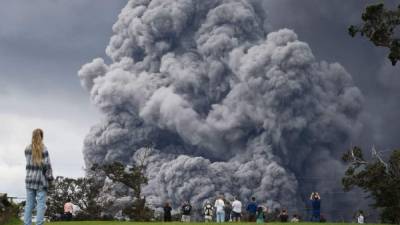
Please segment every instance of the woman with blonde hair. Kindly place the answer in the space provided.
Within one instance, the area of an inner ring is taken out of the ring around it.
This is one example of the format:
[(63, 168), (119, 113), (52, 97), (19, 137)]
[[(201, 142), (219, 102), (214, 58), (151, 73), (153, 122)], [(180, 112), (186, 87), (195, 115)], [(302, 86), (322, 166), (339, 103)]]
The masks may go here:
[(25, 151), (26, 165), (26, 178), (25, 180), (27, 197), (26, 195), (26, 202), (24, 216), (24, 225), (32, 225), (32, 212), (35, 205), (36, 205), (36, 225), (42, 225), (44, 221), (44, 217), (46, 209), (46, 202), (47, 190), (49, 186), (49, 182), (53, 181), (52, 169), (50, 161), (49, 154), (46, 147), (43, 143), (43, 131), (40, 129), (34, 129), (32, 136), (32, 141), (30, 145), (26, 147)]

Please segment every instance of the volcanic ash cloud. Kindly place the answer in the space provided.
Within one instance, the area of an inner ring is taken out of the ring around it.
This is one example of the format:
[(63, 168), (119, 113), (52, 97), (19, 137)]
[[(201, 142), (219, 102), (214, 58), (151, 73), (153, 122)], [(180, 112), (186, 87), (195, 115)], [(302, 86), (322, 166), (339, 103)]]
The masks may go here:
[(332, 177), (343, 168), (338, 159), (344, 146), (360, 126), (358, 118), (361, 111), (362, 95), (358, 88), (353, 86), (351, 77), (340, 64), (316, 61), (308, 45), (300, 41), (293, 31), (286, 29), (270, 32), (262, 1), (186, 0), (131, 0), (121, 12), (113, 28), (114, 33), (105, 51), (111, 60), (109, 64), (99, 57), (81, 67), (79, 75), (83, 87), (89, 91), (92, 102), (104, 113), (104, 120), (92, 128), (85, 141), (84, 154), (86, 165), (119, 161), (129, 164), (135, 163), (144, 146), (151, 144), (155, 147), (148, 159), (149, 184), (143, 189), (150, 205), (157, 207), (167, 200), (176, 206), (186, 199), (198, 205), (219, 193), (229, 196), (239, 196), (243, 201), (254, 195), (259, 201), (272, 205), (293, 208), (304, 207), (302, 191), (309, 190), (327, 191), (334, 187), (318, 179), (305, 181), (304, 177)]

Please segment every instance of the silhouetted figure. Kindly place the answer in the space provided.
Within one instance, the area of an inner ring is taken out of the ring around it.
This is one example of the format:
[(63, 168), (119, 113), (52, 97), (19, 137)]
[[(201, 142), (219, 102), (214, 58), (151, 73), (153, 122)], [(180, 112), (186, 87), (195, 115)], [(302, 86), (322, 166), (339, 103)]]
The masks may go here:
[(286, 209), (282, 209), (279, 215), (279, 218), (281, 222), (288, 222), (289, 217), (288, 213)]
[(166, 202), (163, 208), (164, 212), (164, 220), (165, 222), (169, 222), (173, 219), (172, 218), (171, 214), (172, 208), (168, 202)]
[(321, 214), (320, 210), (321, 206), (321, 199), (319, 194), (317, 193), (319, 192), (313, 192), (310, 197), (310, 199), (312, 207), (312, 212), (311, 221), (318, 222), (320, 222), (321, 218)]
[(227, 222), (231, 221), (232, 217), (231, 219), (232, 207), (231, 202), (229, 200), (225, 200), (225, 205), (224, 209), (225, 215), (225, 222)]

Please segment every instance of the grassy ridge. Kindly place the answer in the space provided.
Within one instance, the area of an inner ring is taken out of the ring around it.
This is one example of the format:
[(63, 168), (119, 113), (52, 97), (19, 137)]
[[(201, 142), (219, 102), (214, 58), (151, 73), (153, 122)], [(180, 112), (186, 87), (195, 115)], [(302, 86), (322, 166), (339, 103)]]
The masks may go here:
[[(44, 224), (59, 225), (167, 225), (165, 224), (172, 225), (183, 225), (186, 223), (178, 222), (171, 222), (167, 223), (161, 222), (128, 222), (108, 221), (73, 221), (69, 222), (56, 222), (46, 223)], [(20, 225), (24, 224), (22, 222), (15, 219), (6, 224), (7, 225)], [(241, 223), (225, 223), (228, 225), (228, 224), (233, 225), (233, 224), (240, 225), (254, 225), (257, 223), (248, 223), (245, 222)], [(321, 224), (328, 225), (349, 225), (352, 223), (323, 223)], [(266, 223), (269, 225), (285, 225), (291, 224), (293, 225), (293, 223)], [(317, 225), (322, 223), (320, 223), (300, 222), (302, 223), (299, 224), (304, 225)], [(200, 225), (200, 224), (204, 225), (205, 223), (198, 222), (194, 222), (192, 223), (188, 223), (188, 225)], [(209, 223), (207, 224), (212, 224), (216, 225), (216, 223)], [(374, 224), (370, 224), (368, 225), (372, 225)]]
[(15, 218), (11, 218), (5, 225), (19, 225), (23, 224), (21, 220), (20, 222), (20, 220)]

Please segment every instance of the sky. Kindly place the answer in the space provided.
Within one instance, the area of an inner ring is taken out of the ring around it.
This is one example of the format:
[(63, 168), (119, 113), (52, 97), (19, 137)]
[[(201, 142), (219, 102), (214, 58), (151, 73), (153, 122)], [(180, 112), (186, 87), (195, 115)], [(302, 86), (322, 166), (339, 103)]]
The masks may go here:
[[(90, 102), (89, 95), (80, 85), (77, 73), (81, 66), (95, 57), (102, 57), (106, 59), (105, 49), (112, 34), (112, 26), (126, 1), (120, 0), (41, 0), (33, 1), (11, 0), (2, 0), (0, 10), (0, 193), (5, 192), (15, 196), (24, 196), (24, 187), (25, 165), (23, 151), (30, 141), (32, 129), (39, 127), (45, 130), (45, 143), (49, 149), (55, 175), (74, 177), (83, 176), (83, 160), (82, 151), (83, 141), (91, 126), (103, 118)], [(381, 150), (398, 148), (400, 143), (397, 133), (400, 127), (400, 104), (398, 100), (400, 96), (400, 65), (393, 67), (386, 58), (387, 50), (373, 46), (368, 40), (359, 37), (351, 38), (347, 33), (347, 26), (360, 23), (360, 16), (365, 6), (376, 1), (350, 1), (343, 4), (343, 0), (332, 0), (328, 1), (312, 0), (295, 1), (289, 0), (265, 0), (265, 6), (268, 12), (272, 30), (286, 27), (295, 30), (300, 40), (308, 43), (317, 59), (341, 63), (353, 77), (355, 85), (359, 87), (365, 97), (364, 108), (362, 115), (363, 128), (360, 134), (353, 138), (353, 143), (369, 149), (374, 144)], [(396, 1), (385, 1), (389, 6), (394, 6)]]
[(44, 141), (49, 150), (55, 175), (74, 177), (83, 176), (83, 159), (82, 152), (83, 140), (92, 125), (101, 119), (101, 115), (90, 103), (88, 94), (81, 88), (77, 73), (81, 66), (95, 56), (105, 57), (104, 50), (112, 33), (112, 27), (121, 9), (125, 5), (126, 1), (90, 0), (43, 0), (35, 1), (6, 0), (0, 2), (0, 151), (0, 193), (5, 192), (13, 196), (24, 196), (25, 161), (23, 151), (30, 142), (32, 129), (39, 127), (43, 128), (45, 133)]

